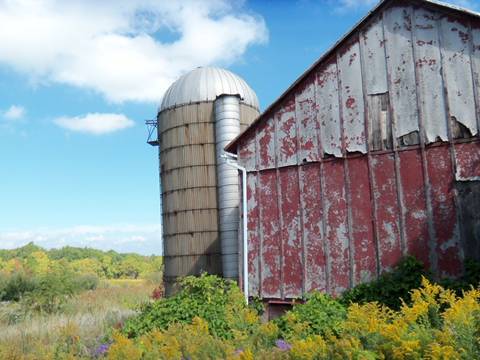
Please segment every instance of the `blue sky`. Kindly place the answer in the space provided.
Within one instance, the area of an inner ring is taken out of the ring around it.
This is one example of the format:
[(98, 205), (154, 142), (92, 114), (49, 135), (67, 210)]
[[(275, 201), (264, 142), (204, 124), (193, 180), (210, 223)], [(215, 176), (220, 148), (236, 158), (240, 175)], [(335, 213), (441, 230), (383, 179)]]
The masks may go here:
[[(211, 65), (226, 67), (243, 77), (257, 93), (263, 110), (272, 102), (329, 47), (358, 21), (377, 2), (370, 0), (277, 0), (249, 1), (234, 6), (226, 0), (196, 1), (159, 1), (149, 0), (127, 1), (34, 0), (14, 1), (0, 0), (0, 247), (11, 248), (33, 241), (47, 247), (70, 245), (146, 253), (161, 253), (160, 207), (157, 150), (147, 145), (144, 120), (154, 118), (163, 93), (178, 76), (198, 66)], [(459, 0), (458, 4), (478, 10), (480, 0)]]

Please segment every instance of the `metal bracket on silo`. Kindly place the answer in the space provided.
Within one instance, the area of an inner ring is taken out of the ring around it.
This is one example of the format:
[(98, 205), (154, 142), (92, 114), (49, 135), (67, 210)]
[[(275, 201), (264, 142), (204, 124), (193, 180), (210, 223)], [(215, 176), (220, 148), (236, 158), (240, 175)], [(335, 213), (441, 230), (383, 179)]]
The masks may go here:
[(158, 121), (156, 120), (146, 120), (145, 123), (147, 125), (148, 135), (147, 139), (147, 143), (152, 146), (159, 146), (158, 134), (157, 129), (158, 125)]

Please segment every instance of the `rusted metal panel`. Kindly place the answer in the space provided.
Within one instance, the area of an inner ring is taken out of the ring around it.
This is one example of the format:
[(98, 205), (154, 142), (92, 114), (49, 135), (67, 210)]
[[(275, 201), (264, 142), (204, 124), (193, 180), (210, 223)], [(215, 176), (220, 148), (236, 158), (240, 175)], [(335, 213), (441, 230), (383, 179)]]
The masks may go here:
[(456, 179), (458, 181), (480, 181), (480, 143), (476, 142), (469, 143), (455, 144)]
[(259, 125), (257, 135), (257, 142), (256, 147), (258, 150), (258, 157), (257, 162), (259, 170), (275, 168), (275, 126), (273, 118), (269, 118), (261, 124)]
[(377, 275), (376, 252), (374, 238), (372, 218), (373, 212), (371, 200), (369, 175), (368, 168), (368, 161), (366, 157), (347, 159), (348, 173), (349, 197), (351, 240), (353, 251), (351, 255), (353, 258), (353, 285), (364, 282), (373, 280)]
[(247, 173), (247, 197), (248, 219), (247, 228), (248, 226), (248, 262), (249, 284), (249, 294), (252, 296), (260, 296), (260, 250), (259, 215), (258, 192), (257, 194), (258, 180), (257, 173)]
[(388, 92), (387, 75), (385, 52), (385, 41), (383, 31), (383, 25), (382, 18), (379, 17), (363, 31), (360, 36), (363, 62), (363, 72), (364, 84), (367, 95), (371, 95), (382, 94)]
[(444, 87), (441, 69), (441, 59), (437, 21), (438, 15), (422, 8), (417, 8), (414, 14), (414, 43), (415, 63), (418, 80), (417, 83), (417, 88), (420, 106), (420, 113), (422, 118), (426, 136), (426, 143), (431, 143), (439, 140), (448, 141), (446, 106), (444, 98)]
[(336, 159), (324, 163), (322, 175), (322, 180), (324, 183), (324, 190), (323, 194), (325, 201), (324, 213), (326, 224), (327, 258), (328, 256), (329, 289), (332, 294), (337, 295), (341, 293), (350, 286), (350, 263), (349, 242), (347, 216), (348, 209), (347, 208), (343, 159)]
[(422, 157), (419, 149), (399, 152), (399, 165), (400, 181), (402, 192), (401, 204), (403, 211), (403, 219), (406, 248), (407, 253), (412, 254), (424, 263), (428, 268), (430, 265), (429, 252), (429, 233), (427, 219), (427, 213), (425, 191), (425, 184), (422, 166)]
[(373, 155), (371, 158), (372, 176), (374, 199), (376, 206), (376, 212), (375, 214), (378, 238), (378, 243), (380, 267), (380, 271), (388, 271), (397, 263), (402, 254), (400, 227), (400, 212), (397, 191), (397, 186), (395, 172), (395, 159), (392, 153)]
[(245, 167), (247, 171), (251, 171), (256, 170), (256, 140), (255, 133), (253, 133), (243, 139), (240, 145), (238, 153), (238, 159), (239, 165)]
[(289, 98), (281, 109), (275, 114), (276, 126), (276, 145), (277, 167), (283, 167), (297, 164), (297, 141), (295, 111), (295, 98)]
[(281, 256), (281, 238), (279, 218), (278, 198), (276, 170), (266, 170), (259, 173), (259, 196), (261, 243), (261, 272), (260, 277), (261, 285), (261, 296), (269, 298), (281, 298), (281, 270), (280, 266)]
[(343, 119), (343, 132), (345, 147), (347, 152), (355, 152), (366, 153), (366, 144), (363, 91), (359, 41), (357, 41), (340, 51), (338, 58), (338, 71), (340, 79), (341, 89), (341, 111)]
[(320, 126), (320, 139), (323, 154), (333, 155), (337, 157), (342, 157), (342, 145), (340, 123), (339, 98), (338, 89), (338, 75), (336, 62), (331, 62), (326, 64), (324, 68), (319, 71), (316, 84), (316, 100), (318, 111), (318, 119)]
[(323, 291), (327, 291), (327, 276), (325, 246), (325, 238), (323, 228), (323, 221), (324, 215), (323, 210), (322, 187), (320, 173), (320, 163), (304, 165), (300, 167), (300, 187), (302, 210), (303, 239), (304, 243), (305, 272), (304, 277), (305, 289), (306, 293), (314, 290)]
[(438, 258), (438, 268), (440, 275), (447, 276), (451, 276), (458, 275), (461, 268), (461, 264), (463, 257), (459, 243), (459, 227), (454, 199), (454, 175), (448, 146), (438, 146), (426, 150), (428, 165), (428, 173), (431, 184), (431, 193), (433, 220), (436, 235), (435, 252)]
[(315, 80), (310, 78), (310, 81), (307, 80), (306, 84), (297, 92), (295, 101), (297, 128), (298, 126), (298, 163), (303, 163), (317, 161), (319, 160), (319, 152), (318, 148), (319, 144), (318, 137), (318, 130), (317, 113), (315, 97)]
[(395, 138), (399, 138), (408, 134), (419, 131), (418, 118), (418, 109), (416, 95), (416, 84), (412, 42), (411, 7), (395, 6), (384, 11), (384, 27), (387, 57), (387, 66), (389, 77), (390, 101), (393, 113), (394, 133)]
[(280, 169), (279, 174), (279, 182), (281, 210), (281, 240), (283, 243), (283, 294), (284, 298), (295, 298), (302, 296), (303, 264), (302, 252), (303, 252), (301, 237), (300, 200), (300, 193), (297, 167), (288, 167)]
[(472, 48), (471, 55), (472, 70), (474, 85), (474, 90), (476, 102), (477, 123), (477, 127), (480, 127), (480, 102), (479, 98), (480, 94), (480, 22), (476, 21), (471, 23)]
[(471, 44), (468, 24), (460, 21), (456, 18), (443, 17), (440, 21), (441, 44), (444, 74), (447, 92), (447, 98), (450, 115), (454, 125), (458, 122), (467, 128), (472, 136), (478, 133), (473, 87), (473, 81), (471, 69), (470, 50)]

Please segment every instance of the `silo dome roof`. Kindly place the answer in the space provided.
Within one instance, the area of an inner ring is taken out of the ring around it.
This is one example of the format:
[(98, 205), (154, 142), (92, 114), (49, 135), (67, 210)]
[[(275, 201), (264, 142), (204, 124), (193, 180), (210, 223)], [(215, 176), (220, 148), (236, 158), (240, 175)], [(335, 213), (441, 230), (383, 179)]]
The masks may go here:
[(240, 95), (242, 102), (259, 110), (259, 106), (258, 99), (255, 93), (243, 79), (228, 70), (214, 67), (199, 67), (182, 76), (169, 87), (164, 96), (159, 111), (161, 111), (176, 106), (185, 104), (208, 101), (214, 101), (218, 96), (226, 94), (229, 95)]

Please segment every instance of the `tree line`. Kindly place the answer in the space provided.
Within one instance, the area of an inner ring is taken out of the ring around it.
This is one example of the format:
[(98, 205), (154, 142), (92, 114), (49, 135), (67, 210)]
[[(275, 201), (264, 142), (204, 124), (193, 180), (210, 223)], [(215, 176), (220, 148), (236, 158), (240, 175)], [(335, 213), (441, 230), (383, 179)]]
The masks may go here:
[(81, 275), (94, 275), (104, 279), (131, 279), (144, 278), (162, 271), (162, 257), (153, 255), (151, 256), (144, 256), (133, 253), (119, 253), (113, 250), (105, 251), (89, 248), (83, 248), (67, 246), (59, 249), (53, 249), (47, 250), (31, 242), (25, 246), (9, 250), (0, 250), (0, 273), (9, 274), (19, 273), (20, 272), (33, 275), (43, 275), (52, 272), (72, 272)]

